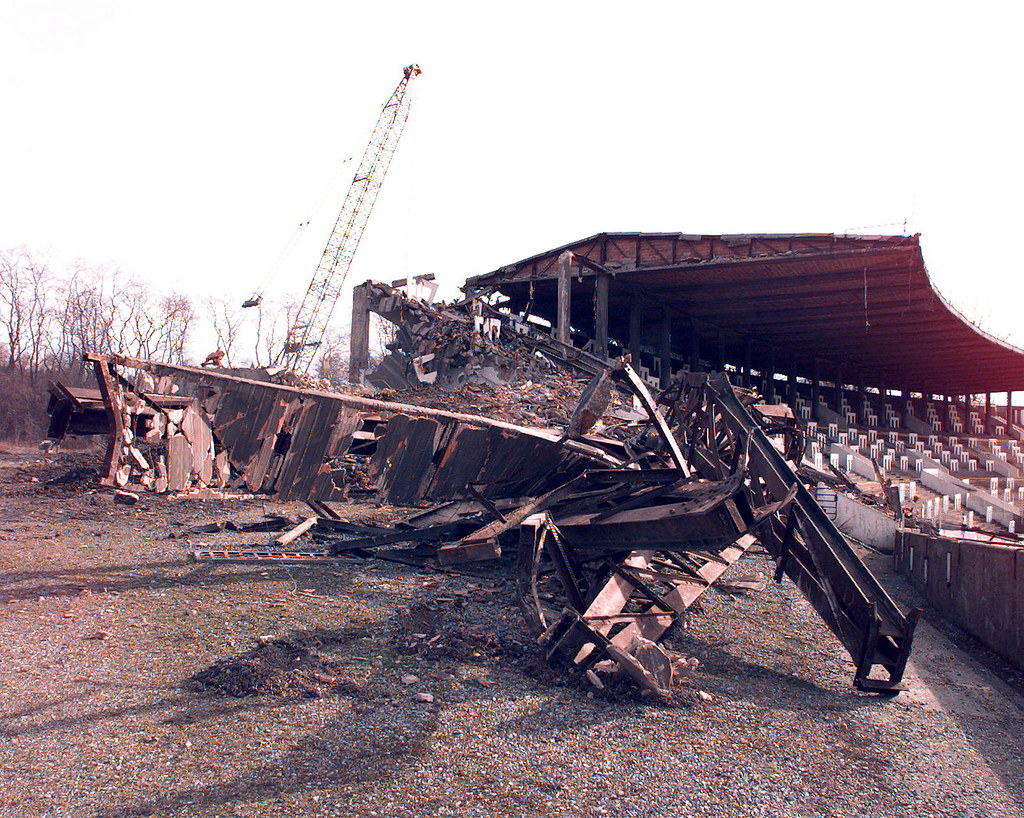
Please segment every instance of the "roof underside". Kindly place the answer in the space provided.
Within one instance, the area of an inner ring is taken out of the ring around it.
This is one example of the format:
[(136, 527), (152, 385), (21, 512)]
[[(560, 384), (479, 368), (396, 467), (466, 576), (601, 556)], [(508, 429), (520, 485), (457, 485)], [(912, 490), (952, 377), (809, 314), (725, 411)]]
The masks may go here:
[(671, 318), (673, 354), (684, 359), (692, 348), (691, 333), (696, 333), (702, 357), (714, 360), (709, 350), (738, 365), (744, 361), (760, 371), (789, 371), (795, 361), (798, 375), (811, 378), (817, 358), (822, 378), (923, 392), (956, 395), (1024, 389), (1024, 351), (988, 335), (962, 317), (934, 288), (926, 271), (918, 236), (838, 236), (827, 234), (704, 236), (656, 233), (603, 233), (467, 280), (466, 292), (496, 290), (512, 298), (510, 307), (554, 320), (556, 314), (558, 258), (566, 249), (573, 253), (572, 304), (573, 326), (586, 332), (593, 329), (593, 295), (597, 276), (610, 275), (609, 336), (628, 346), (631, 304), (642, 304), (644, 344), (658, 337), (664, 309)]

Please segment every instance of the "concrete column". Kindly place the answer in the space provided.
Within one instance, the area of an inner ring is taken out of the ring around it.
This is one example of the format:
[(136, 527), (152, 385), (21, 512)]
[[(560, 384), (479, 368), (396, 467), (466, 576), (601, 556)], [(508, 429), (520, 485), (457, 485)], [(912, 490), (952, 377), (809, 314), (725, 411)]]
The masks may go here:
[(991, 435), (993, 426), (992, 419), (992, 411), (991, 407), (992, 401), (992, 392), (987, 392), (985, 396), (985, 408), (984, 423), (986, 434)]
[(718, 334), (717, 363), (717, 371), (724, 373), (725, 371), (725, 345), (723, 333), (720, 330)]
[(696, 323), (691, 319), (689, 322), (689, 359), (691, 371), (700, 371), (701, 367), (700, 362), (700, 338), (697, 329)]
[(820, 373), (821, 369), (820, 364), (820, 359), (814, 357), (813, 362), (812, 391), (812, 418), (816, 421), (820, 420), (819, 404), (820, 392)]
[(774, 348), (770, 348), (768, 355), (768, 363), (766, 383), (765, 394), (766, 399), (770, 402), (774, 402), (776, 395), (775, 377), (776, 365), (776, 358)]
[(668, 308), (662, 308), (659, 342), (659, 354), (661, 365), (661, 388), (666, 388), (670, 385), (672, 372), (672, 319)]
[(571, 344), (570, 326), (571, 322), (571, 262), (573, 255), (570, 251), (565, 251), (559, 256), (558, 263), (557, 317), (556, 332), (556, 339), (565, 344)]
[(843, 371), (841, 366), (836, 369), (834, 377), (835, 380), (833, 392), (833, 410), (842, 416), (842, 405)]
[(595, 331), (594, 335), (595, 351), (601, 358), (608, 359), (608, 343), (609, 293), (611, 276), (607, 274), (599, 274), (595, 282), (594, 301), (594, 309)]
[(794, 354), (791, 358), (788, 380), (788, 401), (792, 409), (796, 412), (797, 384), (797, 359)]
[(629, 326), (629, 349), (632, 359), (632, 364), (634, 368), (640, 365), (643, 324), (643, 305), (641, 299), (634, 294), (631, 299), (630, 305)]
[(742, 385), (746, 388), (751, 388), (751, 349), (749, 339), (745, 338), (743, 344), (743, 358)]
[(349, 380), (356, 383), (362, 383), (363, 376), (369, 364), (369, 335), (370, 325), (369, 292), (366, 283), (353, 287), (353, 306), (351, 323), (350, 346)]

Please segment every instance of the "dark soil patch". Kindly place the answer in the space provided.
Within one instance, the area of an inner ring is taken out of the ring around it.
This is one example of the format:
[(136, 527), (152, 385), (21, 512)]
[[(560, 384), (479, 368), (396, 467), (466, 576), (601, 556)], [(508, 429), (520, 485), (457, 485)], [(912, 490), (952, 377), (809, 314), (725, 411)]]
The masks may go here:
[(478, 605), (460, 598), (450, 602), (427, 603), (417, 602), (396, 617), (393, 639), (399, 653), (416, 654), (428, 659), (452, 659), (466, 663), (485, 664), (495, 661), (519, 660), (534, 655), (535, 651), (516, 613), (505, 608), (503, 604)]
[(362, 686), (342, 676), (343, 666), (338, 662), (320, 653), (315, 646), (301, 639), (280, 639), (262, 644), (240, 657), (220, 661), (188, 678), (182, 686), (194, 692), (239, 697), (258, 695), (316, 698), (333, 696), (368, 697), (368, 691)]

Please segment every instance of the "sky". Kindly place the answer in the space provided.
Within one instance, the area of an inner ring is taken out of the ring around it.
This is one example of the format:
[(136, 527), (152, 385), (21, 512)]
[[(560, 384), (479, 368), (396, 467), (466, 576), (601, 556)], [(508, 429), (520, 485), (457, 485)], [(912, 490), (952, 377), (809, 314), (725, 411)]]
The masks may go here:
[(603, 231), (921, 234), (924, 255), (935, 285), (955, 306), (991, 333), (1024, 347), (1024, 270), (1013, 243), (1021, 225), (1024, 161), (1020, 145), (1021, 7), (1016, 4), (580, 2), (268, 2), (108, 0), (0, 0), (0, 249), (24, 246), (59, 267), (76, 259), (113, 266), (160, 289), (240, 301), (259, 291), (271, 298), (304, 293), (381, 107), (410, 63), (419, 63), (411, 116), (346, 283), (434, 272), (450, 297), (465, 278)]

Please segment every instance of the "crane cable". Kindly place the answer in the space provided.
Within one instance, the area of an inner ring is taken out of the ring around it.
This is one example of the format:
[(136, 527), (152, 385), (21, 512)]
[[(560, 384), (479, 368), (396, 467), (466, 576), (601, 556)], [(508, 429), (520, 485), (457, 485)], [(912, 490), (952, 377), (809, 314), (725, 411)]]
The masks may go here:
[(272, 263), (250, 298), (242, 304), (242, 308), (256, 307), (260, 305), (271, 281), (277, 278), (282, 268), (291, 256), (310, 224), (321, 215), (325, 208), (328, 198), (339, 185), (347, 167), (354, 157), (349, 156), (340, 162), (328, 181), (322, 188), (316, 200), (307, 212), (307, 217), (299, 223)]

